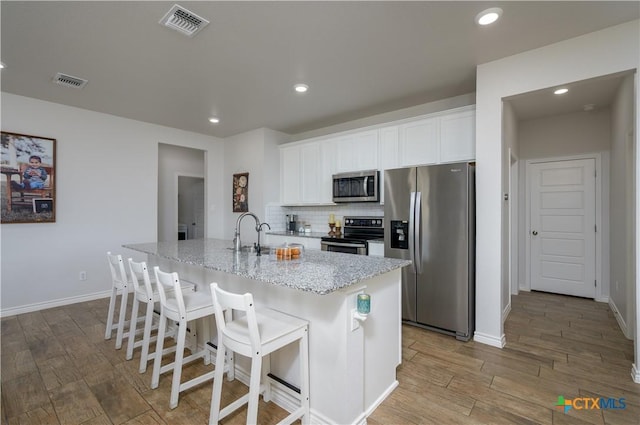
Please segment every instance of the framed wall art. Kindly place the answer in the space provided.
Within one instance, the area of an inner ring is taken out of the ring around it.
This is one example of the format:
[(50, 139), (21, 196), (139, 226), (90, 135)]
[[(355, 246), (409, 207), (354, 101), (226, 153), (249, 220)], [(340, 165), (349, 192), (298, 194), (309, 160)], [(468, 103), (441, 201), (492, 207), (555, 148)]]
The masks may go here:
[(0, 135), (1, 145), (0, 155), (1, 177), (0, 184), (1, 208), (0, 215), (2, 223), (48, 223), (55, 222), (55, 207), (56, 139), (6, 132), (2, 131)]
[(233, 208), (233, 212), (248, 212), (248, 185), (249, 173), (233, 174), (233, 195), (232, 200)]

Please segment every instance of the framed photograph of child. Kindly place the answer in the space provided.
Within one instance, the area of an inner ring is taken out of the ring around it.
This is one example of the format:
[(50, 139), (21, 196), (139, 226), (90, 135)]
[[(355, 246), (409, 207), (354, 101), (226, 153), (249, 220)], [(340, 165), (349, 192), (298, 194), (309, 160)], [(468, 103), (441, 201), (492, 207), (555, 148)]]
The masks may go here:
[(233, 174), (233, 194), (232, 198), (233, 212), (248, 212), (248, 181), (249, 173), (242, 173), (238, 174)]
[(0, 222), (5, 223), (50, 223), (55, 222), (55, 187), (54, 180), (56, 169), (56, 139), (1, 131), (0, 136), (1, 145), (0, 156), (1, 175), (0, 186), (1, 207), (0, 212)]

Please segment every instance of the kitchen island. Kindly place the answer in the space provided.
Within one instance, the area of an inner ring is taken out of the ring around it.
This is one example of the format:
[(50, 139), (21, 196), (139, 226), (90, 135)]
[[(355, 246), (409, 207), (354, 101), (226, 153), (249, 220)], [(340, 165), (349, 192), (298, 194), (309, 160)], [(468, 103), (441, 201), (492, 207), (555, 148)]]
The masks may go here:
[[(181, 278), (195, 282), (198, 290), (208, 290), (209, 283), (216, 282), (225, 290), (239, 293), (252, 292), (257, 304), (275, 309), (309, 321), (310, 397), (312, 423), (356, 424), (365, 422), (367, 417), (397, 385), (396, 368), (401, 363), (401, 268), (411, 263), (404, 260), (307, 250), (301, 260), (281, 261), (270, 255), (231, 251), (232, 242), (214, 239), (194, 240), (123, 245), (129, 249), (147, 254), (149, 266), (159, 265), (162, 270), (178, 272)], [(299, 383), (297, 347), (287, 347), (271, 356), (271, 373), (293, 387)], [(357, 294), (364, 292), (371, 294), (371, 312), (364, 321), (354, 318)], [(272, 400), (289, 411), (295, 404), (282, 385), (276, 385)], [(236, 377), (248, 383), (248, 362), (236, 362)]]

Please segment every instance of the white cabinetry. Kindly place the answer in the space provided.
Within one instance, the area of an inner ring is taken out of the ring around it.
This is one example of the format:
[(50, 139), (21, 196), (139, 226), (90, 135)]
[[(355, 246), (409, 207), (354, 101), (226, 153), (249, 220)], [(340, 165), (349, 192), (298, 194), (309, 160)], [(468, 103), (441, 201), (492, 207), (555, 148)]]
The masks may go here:
[(328, 168), (324, 167), (321, 158), (321, 142), (311, 142), (280, 147), (281, 171), (280, 175), (282, 192), (281, 193), (281, 202), (286, 205), (317, 204), (330, 202), (330, 198), (325, 199), (330, 189), (325, 187), (328, 181), (325, 175)]
[(336, 172), (350, 172), (377, 169), (378, 165), (378, 152), (377, 148), (378, 138), (378, 130), (372, 130), (348, 135), (334, 139), (336, 144), (337, 152), (337, 163)]
[(275, 247), (287, 243), (291, 244), (295, 243), (303, 245), (307, 249), (312, 249), (321, 250), (321, 238), (302, 237), (278, 235), (265, 234), (265, 244), (271, 247)]
[(380, 172), (380, 203), (384, 205), (384, 170), (388, 169), (399, 168), (399, 163), (398, 126), (383, 127), (379, 131), (378, 156), (379, 159), (377, 168)]
[(434, 164), (438, 162), (439, 154), (439, 118), (428, 118), (403, 124), (399, 128), (399, 142), (400, 166), (408, 166)]
[(440, 163), (470, 160), (475, 159), (475, 110), (471, 110), (445, 115), (440, 118)]
[(280, 164), (281, 168), (280, 172), (281, 202), (284, 204), (295, 204), (301, 202), (301, 192), (300, 175), (301, 171), (300, 160), (300, 145), (295, 145), (293, 146), (285, 146), (280, 148)]
[(285, 205), (321, 205), (332, 204), (332, 175), (336, 173), (376, 169), (380, 171), (380, 201), (384, 204), (384, 170), (395, 168), (461, 161), (471, 161), (475, 159), (475, 106), (471, 106), (440, 112), (413, 119), (398, 121), (384, 127), (297, 142), (280, 146), (281, 170), (281, 202)]

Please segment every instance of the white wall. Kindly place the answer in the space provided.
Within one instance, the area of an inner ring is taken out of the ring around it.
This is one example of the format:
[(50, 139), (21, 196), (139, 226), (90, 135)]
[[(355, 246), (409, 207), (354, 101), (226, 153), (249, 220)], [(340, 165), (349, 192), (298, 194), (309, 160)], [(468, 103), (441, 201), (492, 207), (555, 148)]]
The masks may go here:
[(168, 145), (163, 143), (158, 146), (158, 214), (158, 241), (177, 241), (178, 206), (177, 204), (178, 196), (177, 175), (204, 177), (205, 173), (205, 151), (173, 145)]
[(404, 119), (433, 113), (475, 104), (475, 93), (468, 94), (457, 96), (402, 109), (350, 121), (335, 125), (324, 127), (314, 130), (293, 135), (290, 141), (298, 141), (345, 131), (353, 130)]
[[(510, 170), (511, 155), (517, 158), (518, 150), (518, 122), (513, 108), (509, 102), (504, 102), (503, 107), (503, 169)], [(510, 281), (511, 261), (504, 261), (502, 265), (501, 282), (502, 303), (501, 305), (503, 322), (511, 308), (510, 297), (511, 289)], [(502, 212), (502, 218), (504, 222), (509, 222), (511, 218), (511, 208), (517, 200), (516, 192), (510, 189), (510, 173), (506, 172), (503, 176), (503, 193), (508, 194), (508, 200), (503, 199)], [(505, 255), (509, 255), (513, 238), (510, 231), (505, 231), (502, 236), (502, 249)], [(509, 228), (511, 228), (518, 223), (509, 224)]]
[[(241, 213), (232, 213), (232, 184), (233, 174), (249, 172), (248, 194), (248, 203), (249, 211), (255, 214), (264, 222), (267, 203), (279, 201), (279, 155), (278, 144), (289, 142), (289, 135), (263, 128), (236, 135), (225, 139), (225, 156), (223, 186), (224, 220), (224, 239), (232, 239), (237, 219)], [(241, 232), (242, 245), (250, 245), (257, 241), (257, 234), (255, 230), (255, 220), (251, 217), (247, 217), (242, 221)]]
[(611, 136), (611, 164), (610, 192), (611, 208), (610, 212), (611, 228), (610, 262), (611, 266), (610, 279), (610, 291), (611, 303), (620, 314), (619, 319), (627, 337), (633, 335), (634, 327), (634, 311), (633, 301), (636, 288), (633, 281), (635, 273), (635, 247), (633, 243), (633, 237), (635, 209), (633, 194), (635, 193), (634, 182), (634, 164), (633, 160), (635, 151), (633, 142), (634, 76), (630, 75), (625, 78), (618, 91), (611, 108), (612, 131)]
[(478, 66), (477, 70), (476, 115), (477, 205), (477, 258), (476, 281), (477, 289), (476, 340), (496, 346), (504, 346), (504, 335), (501, 317), (502, 294), (501, 283), (502, 262), (508, 258), (502, 251), (502, 233), (507, 230), (502, 221), (502, 176), (509, 171), (503, 168), (502, 105), (504, 98), (571, 82), (638, 68), (640, 64), (639, 20), (595, 32)]
[(566, 156), (588, 152), (595, 152), (608, 151), (610, 147), (611, 131), (610, 108), (606, 107), (593, 112), (579, 112), (545, 117), (520, 122), (519, 133), (519, 147), (520, 159), (534, 159)]
[[(126, 243), (151, 242), (157, 239), (158, 143), (173, 143), (206, 151), (208, 178), (209, 237), (221, 235), (221, 221), (212, 216), (219, 208), (220, 192), (223, 163), (223, 143), (216, 138), (14, 95), (2, 92), (2, 130), (57, 139), (56, 188), (56, 222), (43, 224), (2, 224), (0, 228), (2, 244), (1, 259), (2, 298), (0, 304), (2, 316), (40, 309), (38, 303), (63, 304), (103, 296), (111, 286), (105, 254), (108, 250), (133, 256), (120, 246)], [(87, 272), (87, 281), (79, 281), (78, 276), (80, 270)]]

